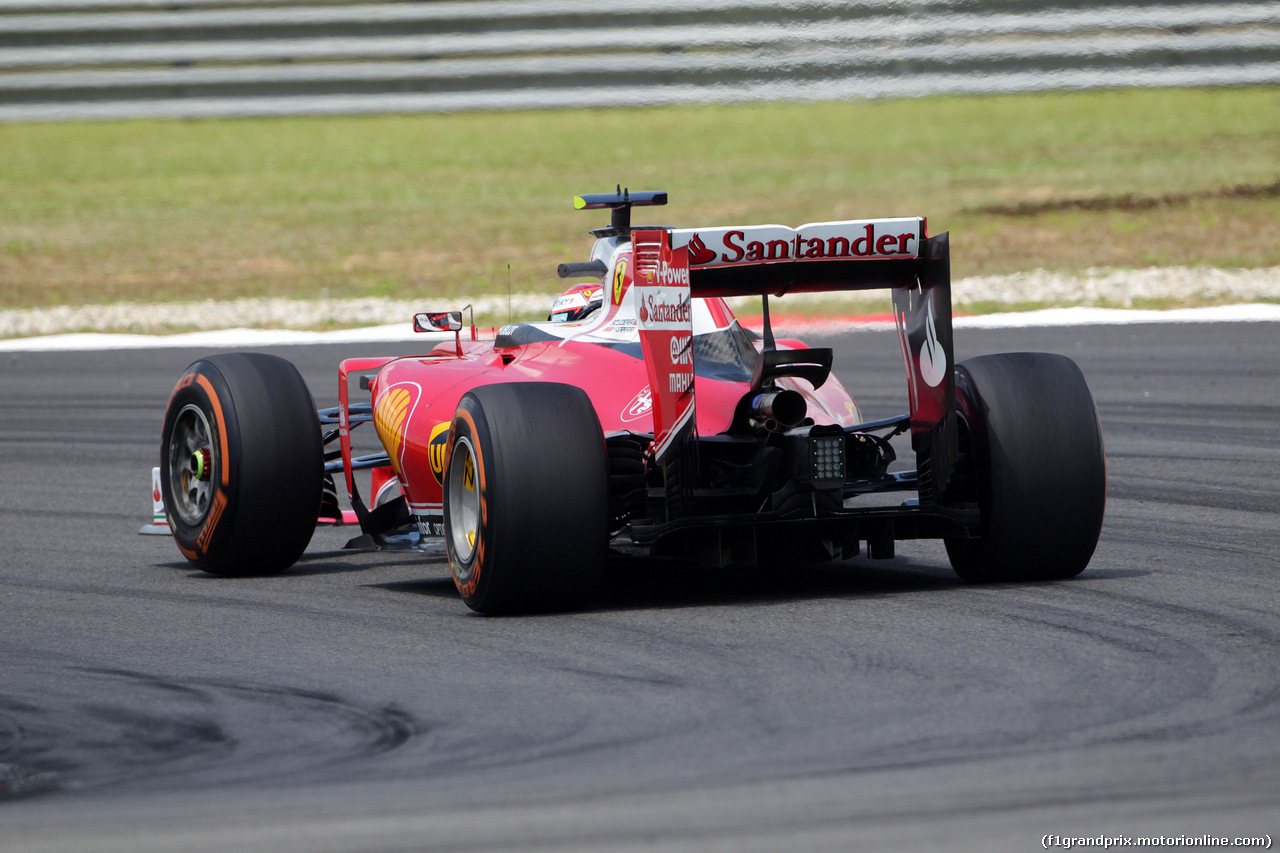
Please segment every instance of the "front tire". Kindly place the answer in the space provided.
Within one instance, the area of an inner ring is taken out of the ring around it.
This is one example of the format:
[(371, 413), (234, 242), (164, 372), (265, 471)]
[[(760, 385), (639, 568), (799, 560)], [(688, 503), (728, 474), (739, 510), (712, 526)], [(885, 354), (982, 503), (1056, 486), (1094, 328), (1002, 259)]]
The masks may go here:
[(969, 581), (1038, 581), (1072, 577), (1085, 570), (1095, 549), (1103, 521), (1106, 485), (1103, 439), (1093, 398), (1078, 366), (1065, 356), (1043, 353), (1012, 353), (977, 357), (958, 364), (956, 370), (957, 396), (962, 435), (962, 446), (969, 470), (957, 472), (970, 486), (969, 500), (976, 500), (981, 513), (981, 529), (977, 537), (948, 537), (944, 543), (956, 574)]
[(278, 573), (295, 563), (307, 546), (315, 529), (323, 488), (323, 446), (314, 403), (302, 377), (289, 361), (266, 354), (232, 353), (206, 357), (189, 366), (173, 390), (165, 413), (161, 450), (161, 485), (170, 527), (180, 551), (199, 569), (218, 575), (241, 576)]
[(602, 576), (609, 535), (607, 456), (599, 420), (586, 393), (577, 387), (551, 383), (506, 383), (479, 387), (462, 396), (450, 432), (443, 487), (445, 539), (454, 580), (463, 601), (475, 611), (490, 614), (569, 610), (583, 607), (595, 594)]

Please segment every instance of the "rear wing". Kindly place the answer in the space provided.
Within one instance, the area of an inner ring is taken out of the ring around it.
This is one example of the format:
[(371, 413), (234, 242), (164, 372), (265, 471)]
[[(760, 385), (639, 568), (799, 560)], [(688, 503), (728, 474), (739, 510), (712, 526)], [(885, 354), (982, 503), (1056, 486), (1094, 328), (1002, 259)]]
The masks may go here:
[[(907, 378), (912, 444), (916, 453), (921, 503), (940, 500), (956, 463), (957, 443), (948, 233), (928, 238), (924, 217), (812, 223), (794, 229), (779, 225), (685, 229), (636, 229), (631, 234), (637, 250), (637, 266), (656, 285), (664, 285), (663, 302), (679, 303), (683, 291), (693, 297), (760, 295), (764, 298), (792, 293), (890, 289)], [(693, 407), (692, 386), (685, 388), (683, 373), (693, 371), (684, 361), (684, 336), (692, 333), (667, 324), (649, 334), (642, 319), (642, 338), (654, 338), (645, 351), (654, 389), (681, 389), (668, 407), (671, 417), (659, 410), (655, 423), (662, 451), (687, 436)]]
[(685, 247), (689, 257), (691, 293), (697, 297), (755, 295), (909, 287), (918, 279), (922, 254), (926, 254), (925, 218), (918, 217), (811, 223), (794, 229), (780, 225), (675, 229), (670, 232), (671, 248)]

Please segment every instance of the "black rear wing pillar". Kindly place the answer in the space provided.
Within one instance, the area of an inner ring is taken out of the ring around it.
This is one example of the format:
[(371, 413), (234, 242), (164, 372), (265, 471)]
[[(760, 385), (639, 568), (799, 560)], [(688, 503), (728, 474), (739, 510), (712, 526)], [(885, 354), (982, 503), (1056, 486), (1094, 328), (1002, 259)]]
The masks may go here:
[(891, 291), (898, 334), (904, 357), (910, 411), (912, 448), (917, 455), (920, 503), (936, 503), (941, 499), (955, 467), (957, 456), (957, 427), (949, 256), (949, 233), (920, 240), (919, 266), (915, 283), (907, 287), (894, 287)]

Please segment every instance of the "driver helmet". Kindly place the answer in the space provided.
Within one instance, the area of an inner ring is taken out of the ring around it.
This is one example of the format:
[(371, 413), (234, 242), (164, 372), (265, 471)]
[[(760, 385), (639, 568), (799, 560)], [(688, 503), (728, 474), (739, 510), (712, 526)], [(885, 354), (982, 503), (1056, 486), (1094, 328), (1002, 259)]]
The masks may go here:
[(567, 322), (581, 320), (603, 305), (603, 285), (599, 282), (589, 282), (572, 286), (557, 298), (553, 304), (548, 320), (555, 322)]

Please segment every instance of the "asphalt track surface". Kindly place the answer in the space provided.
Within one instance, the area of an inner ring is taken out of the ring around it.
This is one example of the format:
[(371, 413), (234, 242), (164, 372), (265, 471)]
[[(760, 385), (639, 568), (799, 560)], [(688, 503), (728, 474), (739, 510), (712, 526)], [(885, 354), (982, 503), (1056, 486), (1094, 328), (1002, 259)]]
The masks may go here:
[[(141, 536), (163, 407), (173, 381), (198, 352), (13, 353), (0, 356), (0, 746), (0, 851), (695, 850), (1040, 850), (1043, 836), (1277, 836), (1280, 819), (1280, 327), (1273, 323), (956, 331), (958, 355), (1031, 349), (1063, 352), (1079, 361), (1099, 402), (1109, 457), (1109, 504), (1101, 542), (1089, 570), (1074, 581), (970, 586), (954, 578), (938, 543), (902, 543), (894, 560), (823, 567), (772, 566), (758, 576), (713, 575), (616, 564), (601, 600), (582, 614), (497, 619), (472, 615), (458, 600), (440, 555), (341, 552), (349, 531), (322, 528), (299, 566), (278, 578), (220, 579), (190, 569), (167, 538)], [(899, 349), (892, 333), (866, 332), (834, 339), (838, 369), (870, 418), (898, 413), (904, 407)], [(278, 348), (299, 364), (321, 405), (336, 401), (336, 364), (342, 356), (393, 351), (389, 345)]]

